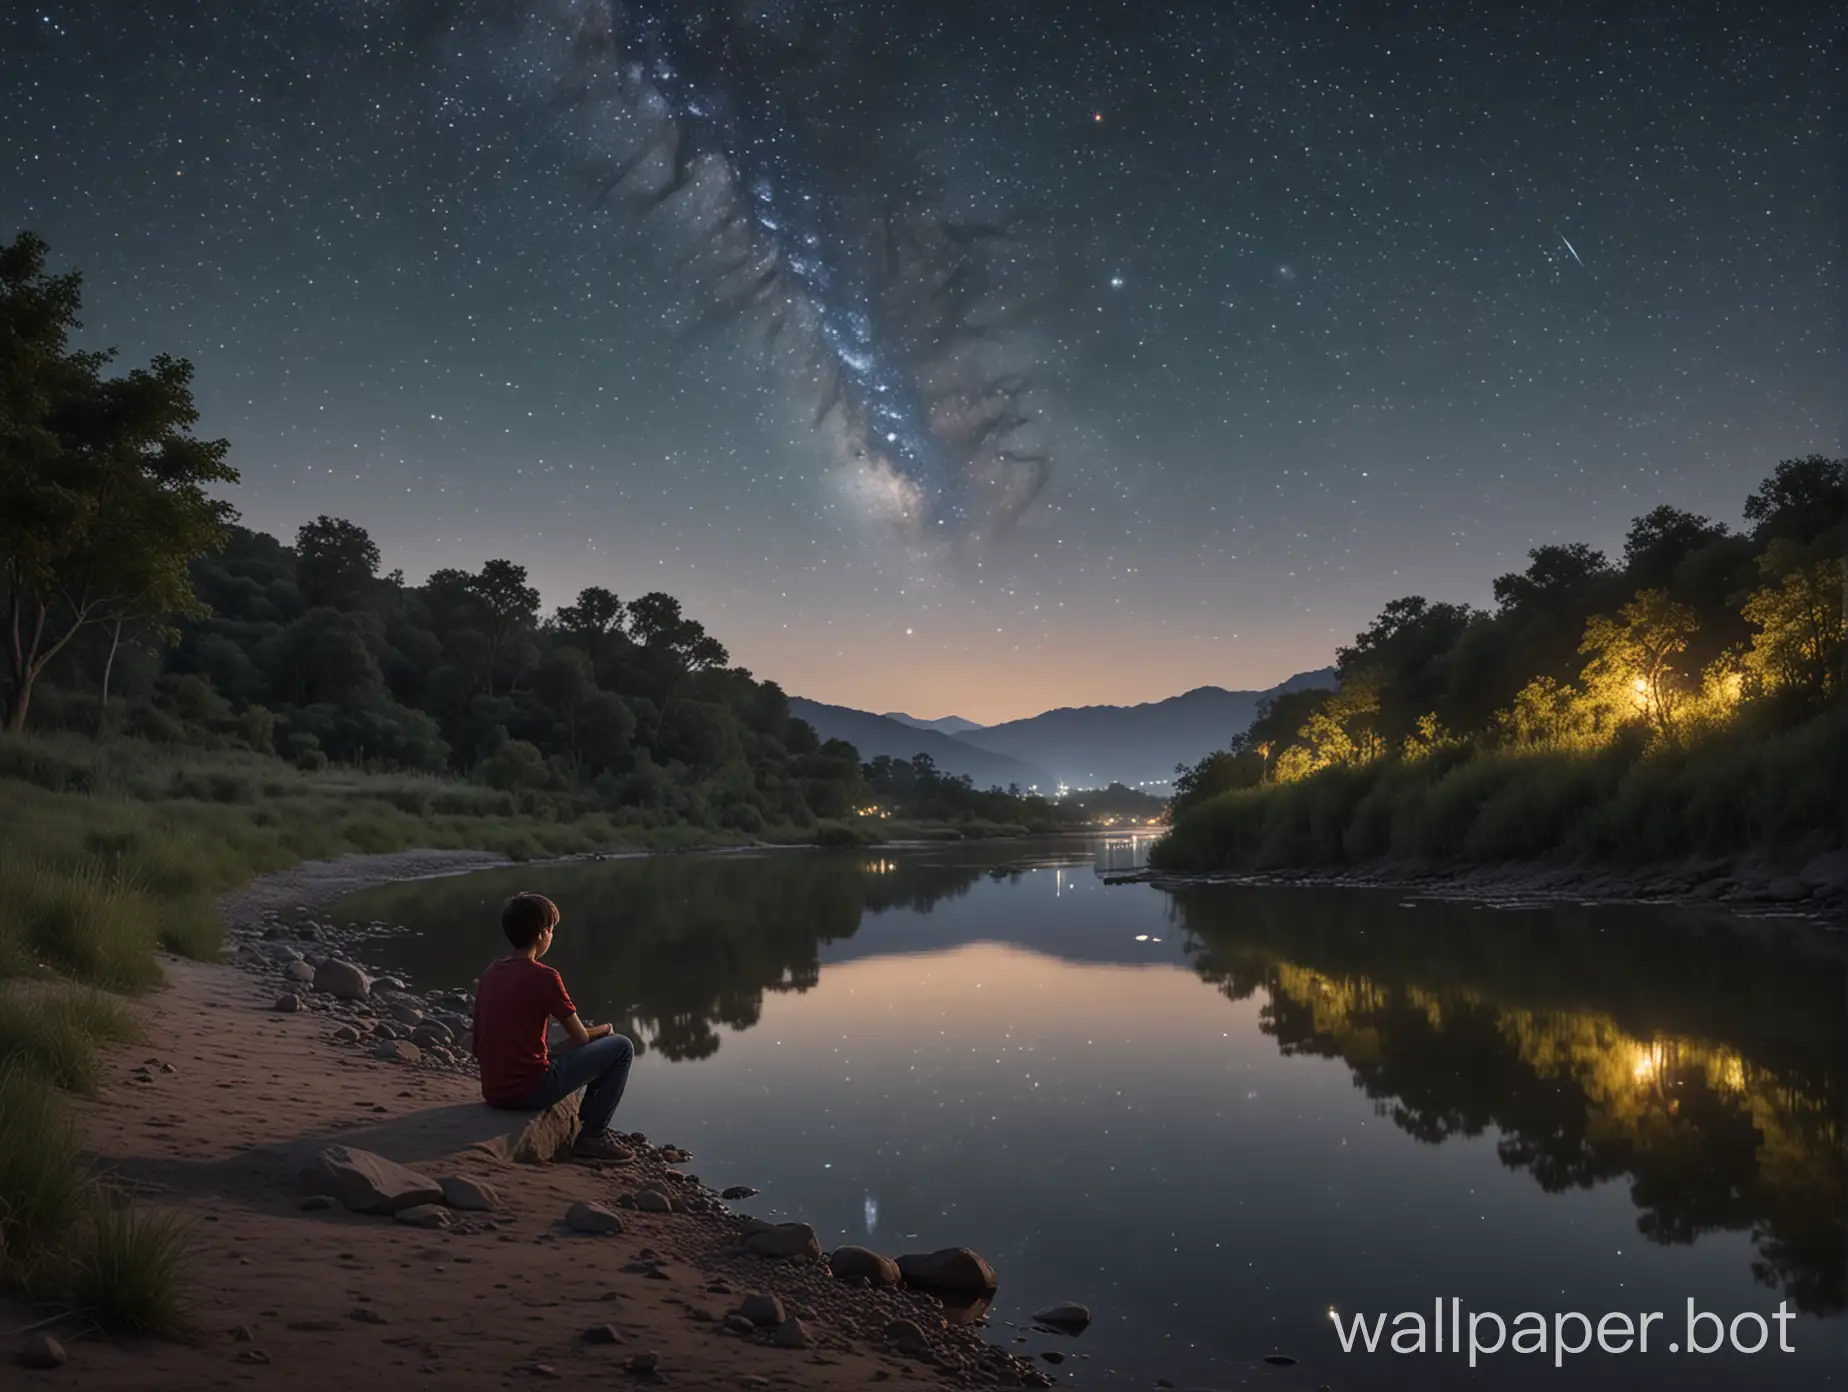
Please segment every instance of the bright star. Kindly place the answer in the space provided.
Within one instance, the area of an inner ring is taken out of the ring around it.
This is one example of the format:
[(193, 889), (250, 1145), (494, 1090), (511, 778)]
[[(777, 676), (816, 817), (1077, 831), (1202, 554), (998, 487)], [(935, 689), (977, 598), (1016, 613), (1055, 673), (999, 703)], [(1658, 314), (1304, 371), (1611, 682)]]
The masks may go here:
[(1109, 283), (1112, 288), (1121, 289), (1125, 283), (1124, 277), (1120, 275), (1113, 275), (1110, 279)]

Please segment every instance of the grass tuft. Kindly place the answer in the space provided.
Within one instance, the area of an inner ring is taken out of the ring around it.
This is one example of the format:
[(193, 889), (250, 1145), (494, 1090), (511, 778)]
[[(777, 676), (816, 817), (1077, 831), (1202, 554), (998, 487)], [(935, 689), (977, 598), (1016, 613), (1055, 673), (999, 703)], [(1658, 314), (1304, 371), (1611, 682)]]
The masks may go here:
[(78, 1228), (70, 1250), (63, 1284), (68, 1305), (88, 1316), (105, 1334), (184, 1338), (192, 1332), (185, 1301), (186, 1226), (175, 1216), (134, 1209), (105, 1192)]

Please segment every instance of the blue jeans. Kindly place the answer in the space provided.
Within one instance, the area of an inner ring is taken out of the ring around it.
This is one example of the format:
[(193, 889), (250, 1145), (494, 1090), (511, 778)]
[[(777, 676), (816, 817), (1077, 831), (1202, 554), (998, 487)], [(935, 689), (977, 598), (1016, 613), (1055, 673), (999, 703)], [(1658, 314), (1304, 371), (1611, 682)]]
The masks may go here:
[(634, 1046), (629, 1038), (614, 1033), (553, 1055), (541, 1082), (512, 1110), (537, 1111), (546, 1109), (584, 1087), (579, 1113), (584, 1133), (591, 1136), (607, 1130), (623, 1094), (634, 1056)]

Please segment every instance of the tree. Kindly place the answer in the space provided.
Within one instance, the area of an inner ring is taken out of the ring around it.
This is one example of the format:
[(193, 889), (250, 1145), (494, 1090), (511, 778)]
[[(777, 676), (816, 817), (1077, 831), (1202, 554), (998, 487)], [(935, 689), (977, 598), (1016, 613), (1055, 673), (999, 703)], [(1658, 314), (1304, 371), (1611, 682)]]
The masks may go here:
[(24, 729), (35, 683), (46, 667), (81, 631), (115, 614), (202, 612), (187, 570), (192, 560), (223, 545), (232, 509), (207, 495), (208, 486), (236, 481), (225, 442), (196, 439), (191, 364), (165, 354), (119, 378), (102, 376), (114, 352), (79, 352), (68, 347), (82, 299), (79, 274), (47, 275), (45, 242), (28, 232), (0, 251), (0, 613), (6, 625), (8, 687), (4, 723), (9, 732)]
[(1816, 453), (1802, 458), (1781, 461), (1765, 482), (1748, 497), (1743, 510), (1745, 519), (1755, 525), (1755, 538), (1763, 545), (1781, 538), (1805, 544), (1833, 531), (1838, 555), (1842, 543), (1840, 533), (1848, 519), (1848, 459), (1830, 459)]
[(1730, 535), (1726, 527), (1707, 518), (1667, 505), (1661, 505), (1633, 521), (1626, 535), (1624, 565), (1628, 582), (1638, 589), (1665, 589), (1669, 587), (1682, 563), (1696, 552)]
[(348, 609), (357, 607), (377, 573), (381, 558), (379, 550), (365, 529), (351, 522), (322, 515), (298, 529), (296, 541), (296, 580), (308, 605)]
[(614, 592), (602, 587), (592, 586), (581, 590), (574, 605), (559, 607), (554, 621), (559, 630), (579, 639), (587, 641), (625, 633), (626, 607)]
[(486, 678), (490, 696), (495, 692), (495, 675), (515, 636), (532, 628), (537, 622), (540, 599), (537, 589), (527, 584), (527, 569), (506, 560), (489, 560), (469, 583), (469, 592), (480, 604), (486, 639)]
[(1744, 618), (1757, 628), (1742, 664), (1748, 681), (1765, 693), (1789, 691), (1819, 705), (1839, 692), (1843, 647), (1843, 560), (1833, 556), (1807, 564), (1792, 563), (1801, 553), (1793, 542), (1779, 540), (1760, 561), (1766, 583), (1751, 594), (1743, 608)]
[(1662, 589), (1642, 590), (1619, 611), (1618, 617), (1596, 616), (1588, 625), (1580, 650), (1592, 658), (1583, 675), (1584, 686), (1600, 707), (1620, 722), (1626, 713), (1640, 714), (1649, 720), (1666, 739), (1674, 736), (1676, 715), (1691, 690), (1687, 677), (1675, 663), (1699, 628), (1695, 611), (1670, 599)]

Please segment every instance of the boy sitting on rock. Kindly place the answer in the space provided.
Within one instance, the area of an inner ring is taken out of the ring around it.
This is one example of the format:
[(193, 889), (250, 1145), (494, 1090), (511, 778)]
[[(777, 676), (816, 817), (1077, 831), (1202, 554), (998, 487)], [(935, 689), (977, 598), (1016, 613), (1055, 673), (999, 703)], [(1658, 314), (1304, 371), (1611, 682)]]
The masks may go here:
[[(623, 1094), (634, 1055), (633, 1043), (608, 1024), (586, 1026), (580, 1019), (558, 972), (538, 961), (551, 946), (561, 913), (552, 901), (536, 893), (522, 892), (506, 901), (500, 923), (513, 951), (486, 968), (477, 985), (473, 1019), (473, 1051), (478, 1060), (483, 1099), (491, 1106), (516, 1111), (541, 1111), (584, 1088), (579, 1111), (582, 1130), (573, 1150), (582, 1158), (623, 1159), (630, 1153), (608, 1128)], [(555, 1056), (547, 1048), (547, 1025), (555, 1018), (569, 1035)]]

